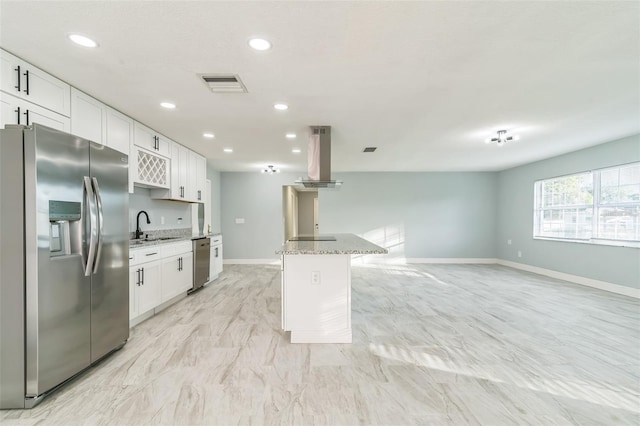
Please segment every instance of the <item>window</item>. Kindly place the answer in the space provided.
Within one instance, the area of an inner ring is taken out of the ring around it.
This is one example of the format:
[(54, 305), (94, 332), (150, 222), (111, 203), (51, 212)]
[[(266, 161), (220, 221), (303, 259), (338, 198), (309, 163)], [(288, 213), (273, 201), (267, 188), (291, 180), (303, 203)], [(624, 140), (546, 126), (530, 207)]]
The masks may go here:
[(534, 217), (534, 238), (547, 238), (608, 244), (625, 245), (624, 242), (631, 242), (636, 247), (640, 241), (640, 162), (621, 166), (543, 180), (535, 182)]

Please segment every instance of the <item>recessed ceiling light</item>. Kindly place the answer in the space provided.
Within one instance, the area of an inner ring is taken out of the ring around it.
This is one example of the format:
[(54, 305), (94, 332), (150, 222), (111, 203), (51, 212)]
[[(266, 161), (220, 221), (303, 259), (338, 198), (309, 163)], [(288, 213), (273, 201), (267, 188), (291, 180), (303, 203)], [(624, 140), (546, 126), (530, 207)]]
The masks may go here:
[(288, 105), (281, 103), (278, 103), (274, 104), (274, 106), (275, 109), (283, 111), (288, 109)]
[(212, 133), (203, 133), (203, 137), (211, 139), (212, 139), (216, 136)]
[(290, 139), (294, 139), (296, 138), (296, 134), (294, 133), (287, 133), (286, 136), (286, 138)]
[(222, 150), (226, 153), (232, 153), (233, 151), (233, 149), (231, 148), (225, 148)]
[(267, 50), (271, 48), (271, 43), (268, 41), (264, 39), (258, 38), (253, 38), (249, 40), (249, 46), (254, 49), (256, 50), (263, 51)]
[(161, 102), (160, 104), (163, 108), (170, 109), (175, 109), (176, 107), (176, 105), (170, 102)]
[(91, 39), (85, 36), (78, 34), (70, 34), (69, 33), (68, 38), (75, 43), (84, 47), (86, 47), (93, 48), (98, 46), (98, 43)]
[(292, 153), (293, 153), (297, 154), (301, 152), (301, 150), (297, 148), (293, 148), (295, 149), (292, 149)]

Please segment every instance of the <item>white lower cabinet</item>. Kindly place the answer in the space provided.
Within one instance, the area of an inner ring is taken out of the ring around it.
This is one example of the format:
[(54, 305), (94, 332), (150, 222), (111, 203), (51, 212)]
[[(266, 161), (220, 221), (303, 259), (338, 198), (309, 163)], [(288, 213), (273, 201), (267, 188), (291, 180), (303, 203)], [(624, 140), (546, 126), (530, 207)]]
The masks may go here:
[(130, 298), (130, 321), (152, 309), (160, 303), (161, 297), (161, 257), (159, 247), (152, 247), (141, 249), (130, 249), (130, 272), (129, 276)]
[(154, 315), (159, 310), (170, 305), (171, 300), (182, 294), (186, 293), (193, 285), (193, 263), (192, 242), (190, 240), (173, 243), (162, 244), (145, 248), (131, 248), (129, 257), (130, 263), (129, 285), (130, 289), (130, 324), (134, 325), (139, 322)]
[(190, 252), (163, 259), (162, 264), (162, 302), (168, 301), (193, 287), (193, 255), (191, 251)]
[(140, 285), (138, 285), (136, 291), (137, 291), (138, 311), (140, 313), (144, 313), (156, 307), (161, 301), (161, 261), (155, 261), (140, 265)]
[(210, 258), (210, 276), (211, 280), (215, 280), (223, 270), (223, 254), (222, 235), (211, 237)]

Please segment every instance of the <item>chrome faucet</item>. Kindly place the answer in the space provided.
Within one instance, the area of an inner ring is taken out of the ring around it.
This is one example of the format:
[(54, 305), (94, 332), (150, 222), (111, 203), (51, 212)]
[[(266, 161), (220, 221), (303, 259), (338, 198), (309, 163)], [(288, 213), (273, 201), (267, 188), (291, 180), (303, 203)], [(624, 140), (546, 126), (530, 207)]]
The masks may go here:
[(149, 224), (151, 223), (149, 219), (149, 217), (146, 211), (140, 211), (137, 215), (136, 222), (136, 226), (135, 239), (139, 239), (140, 237), (143, 233), (140, 228), (139, 221), (140, 215), (144, 213), (145, 217), (146, 215), (147, 224)]

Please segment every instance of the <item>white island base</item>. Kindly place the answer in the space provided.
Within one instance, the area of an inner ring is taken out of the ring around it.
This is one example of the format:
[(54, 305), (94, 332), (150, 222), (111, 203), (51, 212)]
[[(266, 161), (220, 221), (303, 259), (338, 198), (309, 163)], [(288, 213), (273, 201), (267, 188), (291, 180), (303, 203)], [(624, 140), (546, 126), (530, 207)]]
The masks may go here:
[(282, 280), (282, 322), (284, 331), (291, 331), (291, 343), (352, 343), (351, 314), (351, 255), (284, 255), (283, 259)]
[(352, 234), (338, 234), (335, 241), (289, 241), (276, 253), (282, 255), (282, 329), (291, 332), (291, 343), (352, 343), (351, 312), (351, 255), (356, 254), (385, 254), (387, 250)]

